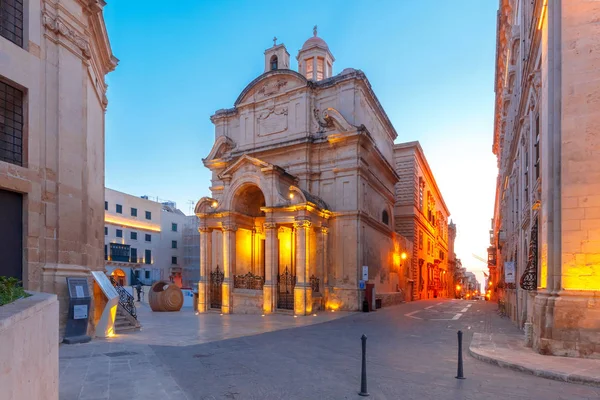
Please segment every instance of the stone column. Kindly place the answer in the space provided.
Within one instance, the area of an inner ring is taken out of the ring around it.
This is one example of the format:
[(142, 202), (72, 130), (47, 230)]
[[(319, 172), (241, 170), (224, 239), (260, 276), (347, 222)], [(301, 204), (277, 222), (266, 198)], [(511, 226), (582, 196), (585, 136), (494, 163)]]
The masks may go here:
[(198, 297), (197, 312), (206, 312), (209, 307), (209, 296), (210, 272), (211, 272), (209, 263), (211, 251), (211, 242), (212, 230), (205, 227), (199, 227), (200, 237), (200, 279), (198, 283)]
[(221, 309), (223, 314), (228, 314), (232, 313), (233, 304), (232, 303), (233, 275), (233, 271), (235, 267), (236, 235), (237, 227), (234, 225), (223, 226), (223, 266), (224, 280), (222, 286), (222, 305)]
[(328, 251), (328, 241), (329, 227), (322, 227), (320, 231), (321, 246), (322, 252), (322, 277), (321, 275), (322, 282), (320, 289), (326, 300), (329, 290), (328, 286), (329, 284), (328, 277), (329, 279)]
[(312, 311), (312, 293), (309, 280), (309, 244), (311, 222), (305, 218), (294, 222), (296, 230), (296, 284), (294, 290), (294, 313), (297, 315), (309, 315)]
[(277, 235), (278, 231), (276, 223), (266, 222), (264, 226), (266, 238), (265, 243), (265, 282), (263, 288), (263, 312), (266, 314), (274, 312), (276, 307), (277, 280), (278, 268), (278, 261), (279, 253)]

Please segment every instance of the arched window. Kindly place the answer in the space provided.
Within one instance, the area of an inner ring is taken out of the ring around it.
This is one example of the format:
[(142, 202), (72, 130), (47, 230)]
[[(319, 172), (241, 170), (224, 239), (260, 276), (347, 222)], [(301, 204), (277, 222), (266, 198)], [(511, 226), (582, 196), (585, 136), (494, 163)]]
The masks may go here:
[(387, 225), (389, 225), (389, 216), (387, 211), (385, 209), (382, 213), (382, 222)]
[(270, 60), (271, 70), (277, 70), (278, 68), (278, 59), (276, 55), (273, 55)]

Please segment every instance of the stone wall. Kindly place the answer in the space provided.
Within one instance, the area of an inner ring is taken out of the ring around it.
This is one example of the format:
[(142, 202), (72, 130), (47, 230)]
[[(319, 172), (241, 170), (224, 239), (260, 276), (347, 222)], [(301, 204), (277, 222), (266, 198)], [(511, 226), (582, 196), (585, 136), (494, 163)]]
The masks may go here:
[(32, 296), (0, 307), (0, 397), (4, 400), (39, 399), (58, 400), (59, 369), (58, 315), (59, 304), (56, 295), (34, 292)]
[(376, 299), (381, 299), (382, 301), (382, 307), (386, 307), (402, 303), (405, 301), (405, 294), (402, 292), (390, 292), (388, 293), (376, 293)]
[(233, 296), (233, 312), (237, 314), (263, 314), (263, 291), (261, 290), (238, 289), (234, 289), (232, 296)]

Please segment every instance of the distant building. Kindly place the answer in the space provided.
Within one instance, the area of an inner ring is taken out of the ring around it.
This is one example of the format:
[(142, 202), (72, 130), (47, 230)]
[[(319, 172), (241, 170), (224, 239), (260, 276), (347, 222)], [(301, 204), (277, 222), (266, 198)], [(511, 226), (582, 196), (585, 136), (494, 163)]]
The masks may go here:
[(400, 178), (396, 186), (396, 201), (394, 209), (395, 230), (413, 242), (411, 270), (412, 283), (411, 294), (413, 300), (443, 297), (452, 297), (454, 281), (449, 269), (449, 243), (454, 247), (454, 237), (450, 240), (448, 223), (449, 211), (418, 141), (393, 145), (395, 168)]
[(183, 287), (191, 288), (195, 290), (200, 279), (200, 234), (198, 228), (198, 218), (195, 216), (187, 216), (185, 221), (183, 233), (183, 242), (184, 250), (183, 260), (182, 283)]
[(489, 259), (491, 292), (506, 303), (506, 312), (519, 327), (533, 330), (526, 335), (533, 338), (531, 345), (540, 354), (600, 358), (600, 352), (600, 166), (600, 53), (598, 49), (598, 16), (600, 12), (600, 2), (585, 0), (501, 0), (498, 13), (493, 151), (499, 163)]
[(186, 217), (172, 202), (161, 203), (150, 200), (146, 197), (138, 197), (106, 188), (105, 193), (105, 202), (104, 253), (107, 273), (117, 280), (121, 285), (131, 285), (140, 282), (145, 285), (149, 285), (158, 280), (168, 280), (181, 285), (183, 261), (183, 233)]

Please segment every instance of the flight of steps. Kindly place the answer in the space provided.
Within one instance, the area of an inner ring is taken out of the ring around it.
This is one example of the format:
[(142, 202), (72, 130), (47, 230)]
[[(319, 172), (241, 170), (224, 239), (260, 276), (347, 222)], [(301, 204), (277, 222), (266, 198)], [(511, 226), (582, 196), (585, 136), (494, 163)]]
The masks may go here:
[(115, 328), (115, 333), (123, 333), (125, 332), (138, 330), (142, 327), (137, 320), (130, 315), (119, 305), (117, 310), (114, 328)]

